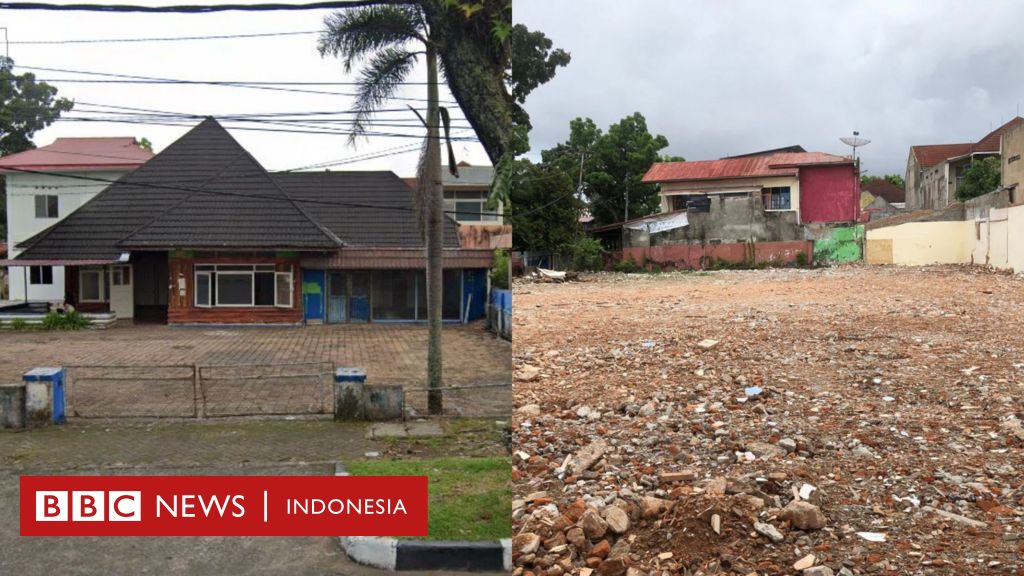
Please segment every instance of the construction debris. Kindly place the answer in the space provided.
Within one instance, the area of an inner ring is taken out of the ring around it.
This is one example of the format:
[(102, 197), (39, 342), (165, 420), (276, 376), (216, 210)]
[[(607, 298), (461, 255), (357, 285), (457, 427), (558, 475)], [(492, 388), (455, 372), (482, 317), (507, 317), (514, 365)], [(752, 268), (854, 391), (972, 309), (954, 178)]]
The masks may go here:
[(1024, 498), (1021, 451), (1024, 446), (1024, 342), (1019, 338), (1024, 319), (1024, 279), (966, 267), (878, 268), (856, 266), (813, 270), (724, 271), (707, 274), (593, 275), (578, 283), (515, 286), (517, 335), (513, 351), (518, 368), (513, 432), (515, 441), (513, 575), (789, 575), (1016, 574), (1024, 571)]

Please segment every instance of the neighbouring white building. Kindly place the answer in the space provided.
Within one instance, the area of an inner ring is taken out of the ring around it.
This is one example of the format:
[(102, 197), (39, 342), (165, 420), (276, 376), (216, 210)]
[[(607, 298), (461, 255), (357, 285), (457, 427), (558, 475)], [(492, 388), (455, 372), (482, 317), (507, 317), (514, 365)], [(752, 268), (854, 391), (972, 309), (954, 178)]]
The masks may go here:
[[(102, 191), (107, 185), (149, 160), (154, 154), (142, 147), (134, 137), (98, 137), (94, 138), (59, 138), (52, 144), (0, 158), (0, 171), (5, 177), (7, 209), (7, 234), (8, 258), (14, 259), (19, 253), (18, 244), (54, 225)], [(64, 267), (40, 264), (8, 268), (9, 287), (8, 298), (15, 301), (54, 302), (64, 301), (66, 290)]]

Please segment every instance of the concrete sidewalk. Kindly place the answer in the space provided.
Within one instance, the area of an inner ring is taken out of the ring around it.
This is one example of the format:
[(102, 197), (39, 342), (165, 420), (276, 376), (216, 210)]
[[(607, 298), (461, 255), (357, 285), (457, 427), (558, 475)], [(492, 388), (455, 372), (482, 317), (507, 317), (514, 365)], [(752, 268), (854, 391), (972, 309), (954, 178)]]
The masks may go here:
[(334, 537), (123, 537), (31, 538), (18, 536), (18, 476), (25, 475), (332, 475), (335, 462), (363, 458), (368, 451), (380, 451), (386, 447), (366, 438), (366, 426), (321, 421), (259, 421), (207, 422), (98, 423), (66, 426), (16, 433), (0, 433), (0, 573), (27, 576), (51, 576), (57, 572), (74, 575), (144, 574), (233, 575), (335, 575), (370, 576), (390, 573), (358, 566), (347, 559)]

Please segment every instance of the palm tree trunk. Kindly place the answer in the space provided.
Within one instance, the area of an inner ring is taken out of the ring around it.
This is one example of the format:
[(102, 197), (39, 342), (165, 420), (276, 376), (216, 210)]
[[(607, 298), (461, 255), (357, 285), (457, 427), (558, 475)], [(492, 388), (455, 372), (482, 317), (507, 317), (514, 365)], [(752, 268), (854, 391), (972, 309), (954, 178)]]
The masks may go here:
[(428, 42), (426, 51), (428, 92), (427, 119), (427, 147), (423, 177), (426, 181), (428, 192), (425, 205), (426, 217), (426, 249), (427, 269), (426, 273), (428, 320), (429, 329), (428, 336), (428, 413), (441, 414), (443, 407), (441, 386), (443, 382), (442, 367), (443, 260), (443, 234), (444, 226), (443, 203), (443, 192), (441, 184), (441, 167), (439, 118), (438, 68), (436, 48)]

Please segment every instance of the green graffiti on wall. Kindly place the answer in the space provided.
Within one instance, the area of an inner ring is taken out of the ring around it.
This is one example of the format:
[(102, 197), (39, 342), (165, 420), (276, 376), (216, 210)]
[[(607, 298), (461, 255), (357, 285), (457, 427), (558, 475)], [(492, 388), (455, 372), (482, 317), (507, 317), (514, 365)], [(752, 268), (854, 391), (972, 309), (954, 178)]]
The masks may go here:
[(850, 227), (833, 228), (829, 237), (814, 241), (814, 260), (818, 262), (847, 263), (861, 260), (864, 231), (862, 224)]

